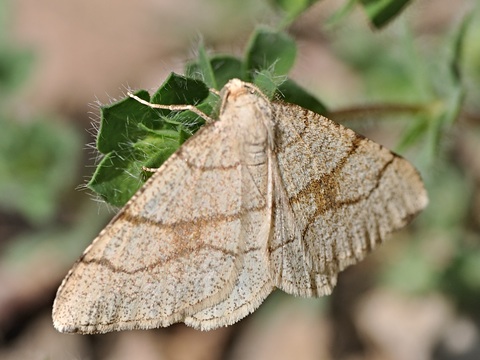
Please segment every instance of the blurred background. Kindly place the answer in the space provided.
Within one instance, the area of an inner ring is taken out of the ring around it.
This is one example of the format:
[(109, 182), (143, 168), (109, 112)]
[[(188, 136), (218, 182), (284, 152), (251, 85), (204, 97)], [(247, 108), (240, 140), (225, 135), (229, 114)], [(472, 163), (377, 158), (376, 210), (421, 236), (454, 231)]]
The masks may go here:
[[(318, 97), (329, 108), (331, 117), (391, 148), (397, 149), (420, 169), (429, 191), (430, 205), (409, 227), (393, 236), (364, 261), (342, 273), (333, 295), (322, 299), (300, 299), (275, 291), (254, 314), (231, 327), (202, 333), (179, 324), (164, 329), (86, 336), (57, 334), (51, 323), (51, 307), (58, 285), (76, 259), (116, 211), (82, 188), (93, 172), (96, 155), (91, 147), (99, 114), (98, 103), (106, 104), (124, 96), (126, 87), (155, 90), (172, 70), (181, 73), (186, 62), (194, 57), (200, 37), (212, 52), (241, 55), (252, 30), (259, 24), (276, 25), (280, 15), (268, 1), (182, 0), (139, 0), (131, 3), (108, 0), (0, 0), (0, 359), (321, 359), (480, 359), (480, 8), (476, 0), (412, 0), (398, 18), (382, 30), (374, 30), (360, 5), (339, 20), (333, 21), (347, 1), (321, 0), (295, 20), (288, 30), (298, 43), (298, 57), (291, 77)], [(430, 127), (431, 114), (448, 114), (453, 121), (440, 123), (442, 137), (432, 140), (420, 127)], [(449, 73), (461, 69), (461, 95), (448, 79)], [(454, 60), (463, 26), (461, 64)]]

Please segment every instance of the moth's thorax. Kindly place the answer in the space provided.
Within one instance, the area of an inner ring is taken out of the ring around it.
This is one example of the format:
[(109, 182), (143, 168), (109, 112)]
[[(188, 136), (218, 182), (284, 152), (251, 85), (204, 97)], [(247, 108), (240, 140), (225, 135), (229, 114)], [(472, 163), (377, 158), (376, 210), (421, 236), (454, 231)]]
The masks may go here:
[(272, 110), (269, 100), (254, 86), (237, 79), (233, 79), (226, 84), (222, 91), (222, 105), (220, 115), (220, 120), (236, 130), (237, 138), (241, 138), (247, 152), (253, 151), (257, 151), (261, 145), (265, 149), (268, 147), (273, 148), (273, 129), (274, 125), (272, 115)]

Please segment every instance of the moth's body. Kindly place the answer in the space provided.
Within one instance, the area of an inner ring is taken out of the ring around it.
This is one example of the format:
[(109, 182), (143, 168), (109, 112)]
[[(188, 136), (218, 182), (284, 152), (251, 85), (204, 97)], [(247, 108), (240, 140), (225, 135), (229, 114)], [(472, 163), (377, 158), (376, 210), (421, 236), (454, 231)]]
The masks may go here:
[(116, 330), (160, 327), (181, 321), (196, 328), (207, 330), (234, 323), (256, 309), (276, 286), (289, 293), (305, 296), (319, 296), (331, 293), (339, 271), (361, 259), (390, 232), (403, 226), (427, 204), (427, 197), (419, 175), (409, 163), (377, 144), (327, 119), (296, 106), (270, 103), (253, 85), (233, 79), (222, 90), (222, 106), (218, 121), (204, 127), (166, 161), (101, 233), (71, 270), (60, 287), (53, 308), (54, 326), (62, 332), (101, 333)]

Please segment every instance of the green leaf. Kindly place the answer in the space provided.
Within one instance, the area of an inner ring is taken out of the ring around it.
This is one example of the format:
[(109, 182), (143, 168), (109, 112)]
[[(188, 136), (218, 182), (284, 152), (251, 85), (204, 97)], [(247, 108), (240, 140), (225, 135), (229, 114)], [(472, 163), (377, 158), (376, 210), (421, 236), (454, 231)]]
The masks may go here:
[[(211, 88), (218, 89), (218, 86), (216, 82), (215, 75), (212, 68), (210, 60), (206, 52), (203, 41), (198, 48), (198, 59), (196, 63), (197, 65), (197, 74), (202, 75), (199, 77), (192, 77), (192, 78), (200, 80), (204, 82), (207, 86)], [(186, 73), (188, 77), (188, 70)]]
[(450, 46), (452, 50), (452, 58), (449, 65), (449, 81), (445, 82), (442, 89), (445, 93), (443, 95), (444, 100), (441, 105), (440, 110), (432, 123), (428, 136), (429, 142), (429, 154), (430, 159), (435, 159), (441, 146), (442, 140), (445, 135), (458, 118), (460, 114), (465, 97), (465, 89), (462, 82), (462, 73), (461, 68), (463, 47), (464, 41), (470, 22), (471, 16), (466, 16), (456, 33)]
[(172, 133), (167, 136), (163, 136), (159, 134), (152, 134), (137, 142), (131, 147), (110, 152), (101, 161), (87, 187), (94, 191), (110, 204), (116, 206), (123, 206), (143, 184), (146, 179), (151, 173), (143, 171), (142, 166), (153, 168), (158, 168), (179, 146), (179, 133)]
[(30, 72), (30, 70), (34, 57), (32, 53), (28, 51), (16, 49), (10, 46), (3, 46), (0, 43), (0, 91), (3, 93), (8, 93), (20, 86), (27, 78)]
[[(138, 126), (141, 124), (149, 128), (154, 128), (153, 122), (158, 121), (158, 116), (156, 116), (154, 110), (146, 106), (131, 98), (126, 98), (116, 103), (106, 106), (101, 107), (101, 120), (100, 127), (96, 142), (97, 148), (101, 153), (106, 154), (112, 151), (120, 149), (144, 135), (144, 130)], [(148, 102), (150, 99), (148, 92), (141, 90), (134, 94)]]
[(363, 6), (371, 22), (376, 28), (380, 28), (384, 26), (395, 17), (400, 14), (403, 8), (408, 4), (410, 0), (360, 0), (360, 2)]
[(278, 88), (285, 80), (285, 76), (275, 76), (271, 71), (267, 70), (263, 70), (255, 74), (253, 82), (262, 92), (266, 96), (270, 99), (273, 99), (276, 92)]
[(454, 83), (461, 84), (462, 81), (461, 70), (462, 57), (465, 40), (466, 35), (470, 25), (472, 21), (472, 14), (465, 16), (454, 38), (452, 48), (453, 46), (453, 54), (450, 66), (450, 70)]
[(17, 212), (36, 225), (51, 221), (57, 210), (58, 200), (62, 195), (62, 191), (67, 187), (72, 186), (73, 179), (81, 145), (78, 134), (69, 125), (50, 119), (27, 119), (31, 121), (19, 121), (19, 119), (5, 119), (0, 115), (0, 175), (0, 208), (10, 212)]
[(123, 150), (116, 150), (109, 153), (104, 157), (98, 166), (93, 176), (87, 185), (88, 188), (94, 191), (98, 194), (107, 202), (115, 206), (123, 206), (139, 188), (142, 183), (140, 179), (141, 167), (145, 159), (138, 159), (137, 157), (143, 154), (139, 152), (136, 157), (132, 149), (127, 149)]
[(319, 114), (327, 114), (327, 109), (324, 104), (297, 84), (291, 79), (288, 79), (279, 85), (277, 93), (282, 100), (291, 103), (295, 104), (315, 112)]
[[(189, 111), (173, 111), (161, 109), (154, 109), (131, 98), (127, 98), (114, 104), (102, 108), (101, 126), (97, 141), (97, 149), (105, 155), (87, 186), (112, 205), (119, 206), (124, 205), (140, 186), (146, 177), (141, 167), (158, 167), (190, 136), (204, 123), (204, 119), (199, 119), (198, 115)], [(211, 113), (212, 106), (210, 98), (211, 94), (205, 84), (198, 80), (188, 78), (172, 73), (151, 98), (146, 91), (140, 91), (136, 93), (139, 97), (152, 103), (170, 105), (196, 105), (207, 114)]]
[(458, 117), (464, 100), (464, 89), (460, 86), (456, 86), (449, 91), (450, 95), (443, 104), (443, 110), (436, 116), (432, 122), (428, 132), (428, 155), (430, 160), (436, 159), (440, 149), (443, 137)]
[(245, 63), (247, 73), (248, 81), (254, 78), (255, 73), (266, 69), (278, 76), (286, 75), (290, 70), (294, 63), (296, 55), (296, 45), (294, 40), (284, 32), (279, 32), (264, 28), (259, 28), (253, 35), (247, 48)]
[(208, 87), (212, 88), (217, 89), (218, 85), (217, 85), (216, 81), (211, 64), (203, 44), (199, 47), (199, 62), (204, 70), (205, 77), (203, 81)]
[(243, 65), (241, 60), (235, 57), (231, 56), (223, 55), (223, 56), (212, 57), (211, 63), (219, 90), (231, 79), (236, 78), (243, 80), (245, 79), (245, 74), (243, 71)]
[[(147, 148), (141, 150), (147, 153), (153, 145), (154, 147), (157, 141), (158, 145), (153, 153), (154, 155), (147, 160), (144, 164), (145, 167), (150, 168), (159, 168), (179, 147), (181, 143), (181, 132), (178, 132), (174, 138), (173, 137), (161, 139), (146, 139), (136, 144), (136, 148), (140, 149), (145, 146)], [(153, 173), (149, 172), (149, 176)]]
[[(216, 89), (220, 90), (229, 80), (234, 78), (245, 79), (243, 71), (243, 65), (241, 60), (235, 57), (228, 55), (217, 55), (210, 58), (210, 67), (212, 70), (215, 78), (215, 82), (217, 86)], [(186, 76), (200, 80), (205, 78), (204, 71), (198, 60), (193, 62), (188, 63), (185, 70)]]
[[(209, 96), (209, 90), (203, 81), (186, 77), (173, 73), (172, 73), (157, 91), (152, 96), (150, 102), (155, 104), (174, 105), (196, 105), (205, 99)], [(167, 114), (171, 112), (168, 110), (161, 110), (162, 113)]]

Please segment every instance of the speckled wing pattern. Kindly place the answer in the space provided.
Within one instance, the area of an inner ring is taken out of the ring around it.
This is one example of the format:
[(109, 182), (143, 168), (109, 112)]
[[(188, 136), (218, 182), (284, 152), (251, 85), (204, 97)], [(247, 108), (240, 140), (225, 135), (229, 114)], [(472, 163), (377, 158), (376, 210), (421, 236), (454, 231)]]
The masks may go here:
[(267, 248), (272, 216), (272, 194), (266, 126), (256, 126), (261, 119), (270, 120), (269, 107), (264, 109), (268, 114), (263, 114), (257, 106), (250, 106), (250, 99), (239, 86), (240, 95), (230, 91), (233, 100), (225, 102), (220, 120), (203, 128), (166, 161), (97, 237), (70, 271), (59, 288), (53, 308), (54, 325), (59, 331), (79, 333), (103, 333), (116, 330), (156, 328), (181, 321), (200, 329), (206, 330), (234, 323), (255, 309), (274, 288), (268, 261)]
[(277, 103), (273, 105), (277, 132), (276, 139), (275, 210), (274, 236), (269, 245), (276, 286), (289, 293), (302, 296), (320, 296), (330, 294), (336, 283), (338, 273), (346, 267), (359, 261), (390, 233), (404, 226), (427, 205), (428, 198), (419, 174), (409, 162), (380, 145), (322, 116), (294, 105)]
[(361, 259), (391, 232), (403, 226), (427, 204), (427, 197), (418, 173), (408, 162), (377, 144), (325, 118), (293, 105), (272, 103), (253, 85), (234, 78), (222, 89), (222, 107), (218, 121), (201, 129), (164, 163), (98, 236), (69, 272), (58, 290), (53, 309), (54, 326), (61, 332), (102, 333), (117, 330), (157, 328), (181, 321), (197, 329), (208, 330), (232, 324), (254, 311), (275, 287), (296, 295), (317, 296), (329, 294), (335, 284), (338, 272)]

